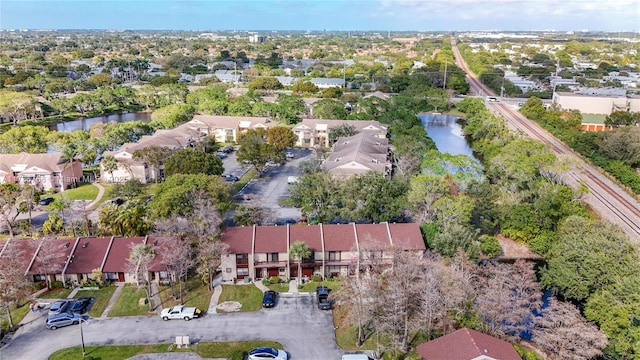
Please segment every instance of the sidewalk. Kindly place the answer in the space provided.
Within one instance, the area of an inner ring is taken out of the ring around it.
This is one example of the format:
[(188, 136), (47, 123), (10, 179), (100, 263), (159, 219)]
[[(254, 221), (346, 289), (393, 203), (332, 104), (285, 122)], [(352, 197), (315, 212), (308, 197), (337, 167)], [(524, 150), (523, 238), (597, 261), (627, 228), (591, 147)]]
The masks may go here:
[[(124, 287), (124, 283), (118, 283), (116, 289), (108, 302), (108, 303), (100, 317), (101, 318), (106, 318), (112, 307), (115, 302), (119, 296), (121, 292)], [(73, 291), (77, 291), (77, 289)]]
[(160, 314), (162, 310), (162, 303), (161, 298), (159, 294), (160, 293), (158, 285), (158, 283), (152, 280), (151, 285), (151, 297), (154, 306), (153, 308), (160, 316)]
[(214, 291), (211, 297), (210, 303), (209, 307), (207, 311), (208, 314), (213, 314), (217, 313), (216, 308), (218, 304), (219, 298), (222, 292), (222, 288), (221, 285), (222, 281), (221, 278), (221, 274), (218, 274), (218, 275), (214, 277), (213, 282)]

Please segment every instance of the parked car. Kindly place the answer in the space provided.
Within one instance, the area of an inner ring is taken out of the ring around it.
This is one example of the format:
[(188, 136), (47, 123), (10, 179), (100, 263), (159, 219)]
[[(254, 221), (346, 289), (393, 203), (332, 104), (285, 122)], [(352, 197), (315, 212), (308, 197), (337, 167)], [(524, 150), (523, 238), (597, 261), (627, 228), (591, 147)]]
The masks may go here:
[(250, 351), (248, 358), (250, 360), (260, 360), (269, 359), (286, 360), (288, 359), (288, 355), (285, 351), (273, 348), (267, 347), (260, 347)]
[(331, 310), (332, 306), (332, 302), (329, 299), (329, 288), (325, 286), (319, 286), (316, 288), (317, 302), (317, 307), (322, 310)]
[(109, 204), (112, 204), (118, 206), (123, 204), (124, 202), (125, 201), (121, 198), (118, 197), (110, 200), (109, 199)]
[(228, 154), (234, 151), (234, 148), (231, 146), (226, 146), (221, 148), (220, 147), (220, 151)]
[(47, 197), (45, 198), (41, 198), (39, 202), (40, 205), (46, 205), (44, 206), (51, 204), (55, 199), (51, 197)]
[(225, 181), (230, 182), (235, 182), (239, 180), (239, 178), (237, 176), (228, 174), (230, 175), (224, 175), (223, 177)]
[(91, 305), (95, 302), (96, 298), (86, 297), (82, 297), (75, 300), (75, 301), (71, 306), (69, 310), (69, 312), (73, 313), (82, 314), (86, 313)]
[(78, 314), (68, 313), (60, 313), (48, 318), (46, 322), (47, 329), (54, 330), (58, 328), (70, 325), (77, 325), (82, 319), (83, 321), (82, 315)]
[(219, 152), (218, 152), (214, 155), (221, 159), (223, 159), (227, 157), (227, 153), (221, 151)]
[(289, 151), (285, 152), (286, 159), (287, 158), (295, 158), (295, 154), (293, 152)]
[(58, 300), (53, 303), (49, 309), (48, 316), (49, 317), (51, 317), (58, 314), (66, 312), (72, 302), (69, 300)]
[(266, 308), (270, 308), (275, 306), (275, 302), (277, 294), (275, 291), (274, 291), (268, 290), (270, 291), (266, 291), (263, 295), (263, 299), (262, 306)]
[(160, 317), (166, 321), (172, 319), (182, 319), (186, 321), (199, 317), (202, 313), (200, 309), (193, 307), (185, 307), (180, 305), (169, 308), (166, 308), (161, 311)]

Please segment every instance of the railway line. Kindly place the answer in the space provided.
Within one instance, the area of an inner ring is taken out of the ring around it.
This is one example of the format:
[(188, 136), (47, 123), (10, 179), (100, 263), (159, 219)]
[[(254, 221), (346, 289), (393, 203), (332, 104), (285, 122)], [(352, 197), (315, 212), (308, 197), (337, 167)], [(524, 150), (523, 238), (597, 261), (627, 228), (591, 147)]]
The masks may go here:
[[(583, 200), (588, 204), (605, 219), (618, 225), (629, 237), (635, 243), (640, 243), (640, 205), (637, 199), (630, 195), (626, 191), (616, 184), (595, 168), (575, 155), (573, 151), (548, 132), (526, 118), (510, 106), (499, 102), (488, 102), (487, 106), (490, 111), (503, 117), (512, 130), (521, 132), (548, 145), (557, 154), (571, 158), (571, 168), (565, 175), (563, 181), (576, 189), (581, 183), (590, 191)], [(457, 46), (452, 45), (456, 59), (456, 64), (467, 73), (467, 80), (470, 84), (471, 92), (476, 95), (481, 94), (495, 95), (491, 90), (487, 88), (474, 76), (462, 59)]]

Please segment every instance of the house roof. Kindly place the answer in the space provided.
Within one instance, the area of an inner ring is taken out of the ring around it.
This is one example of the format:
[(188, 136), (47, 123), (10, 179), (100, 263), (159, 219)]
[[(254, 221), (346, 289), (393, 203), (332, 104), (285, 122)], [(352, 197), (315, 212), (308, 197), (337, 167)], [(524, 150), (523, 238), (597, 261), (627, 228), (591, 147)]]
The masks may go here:
[(323, 224), (322, 228), (325, 244), (325, 251), (353, 251), (357, 250), (355, 241), (354, 224)]
[(315, 119), (304, 119), (291, 130), (311, 131), (311, 129), (315, 129), (321, 126), (325, 128), (330, 129), (344, 124), (353, 126), (357, 132), (367, 131), (371, 131), (381, 135), (386, 135), (387, 130), (387, 126), (374, 120), (337, 120)]
[(239, 129), (242, 122), (243, 127), (247, 127), (254, 128), (258, 126), (269, 127), (275, 126), (279, 124), (264, 117), (228, 116), (197, 115), (195, 115), (193, 119), (182, 126), (188, 126), (192, 128), (220, 128)]
[(366, 249), (384, 249), (390, 247), (392, 243), (388, 229), (386, 224), (355, 224), (359, 246), (361, 250)]
[(27, 273), (32, 262), (37, 248), (39, 244), (39, 240), (37, 240), (30, 238), (20, 239), (14, 238), (10, 239), (0, 251), (0, 257), (5, 257), (9, 256), (14, 257), (18, 257), (23, 271)]
[(33, 263), (28, 271), (29, 275), (51, 273), (60, 273), (62, 270), (67, 259), (74, 247), (76, 239), (70, 238), (51, 238), (42, 241), (35, 256)]
[(256, 226), (255, 236), (254, 253), (288, 252), (287, 239), (287, 226)]
[(492, 359), (499, 360), (522, 360), (511, 344), (507, 342), (468, 328), (462, 328), (452, 333), (419, 345), (417, 347), (417, 351), (421, 358), (425, 360), (462, 360), (483, 359), (488, 360)]
[(306, 243), (312, 251), (321, 252), (322, 250), (321, 228), (318, 226), (290, 226), (289, 229), (290, 243), (293, 243), (297, 241), (302, 241)]
[(419, 227), (409, 223), (390, 223), (388, 226), (394, 246), (398, 246), (406, 250), (417, 249), (425, 249), (425, 244)]
[(222, 231), (221, 238), (226, 243), (229, 245), (229, 253), (241, 254), (246, 253), (252, 253), (252, 247), (253, 235), (254, 227), (227, 227)]
[(65, 273), (70, 274), (85, 274), (90, 273), (95, 269), (101, 268), (108, 247), (111, 239), (110, 237), (101, 237), (97, 238), (79, 238), (73, 252), (72, 257), (66, 270)]
[(61, 172), (65, 167), (68, 162), (64, 160), (62, 154), (58, 152), (53, 153), (39, 154), (22, 153), (16, 154), (0, 154), (0, 170), (6, 173), (19, 172), (39, 173), (46, 172)]
[(385, 174), (391, 165), (387, 160), (388, 146), (388, 139), (379, 137), (368, 131), (364, 131), (353, 136), (340, 138), (334, 143), (333, 148), (328, 158), (324, 161), (323, 166), (325, 170), (334, 173), (355, 174), (364, 173), (368, 171), (374, 171)]
[(129, 238), (121, 237), (115, 237), (112, 241), (102, 269), (103, 272), (123, 272), (127, 267), (132, 244), (139, 244), (144, 242), (145, 238), (143, 237), (133, 237)]

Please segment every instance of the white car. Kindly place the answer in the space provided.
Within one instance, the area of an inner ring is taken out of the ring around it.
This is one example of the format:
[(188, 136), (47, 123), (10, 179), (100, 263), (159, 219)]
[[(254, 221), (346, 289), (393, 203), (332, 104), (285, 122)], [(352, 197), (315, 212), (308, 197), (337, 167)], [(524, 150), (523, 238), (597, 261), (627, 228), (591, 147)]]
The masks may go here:
[(273, 348), (267, 347), (260, 347), (250, 351), (248, 358), (250, 360), (263, 360), (267, 359), (286, 360), (288, 359), (288, 355), (285, 351)]
[(194, 318), (200, 317), (202, 311), (194, 307), (185, 307), (180, 305), (169, 308), (166, 308), (161, 311), (160, 317), (166, 321), (172, 319), (182, 319), (188, 321)]
[(289, 151), (285, 152), (286, 159), (287, 158), (295, 158), (295, 154), (293, 152)]

